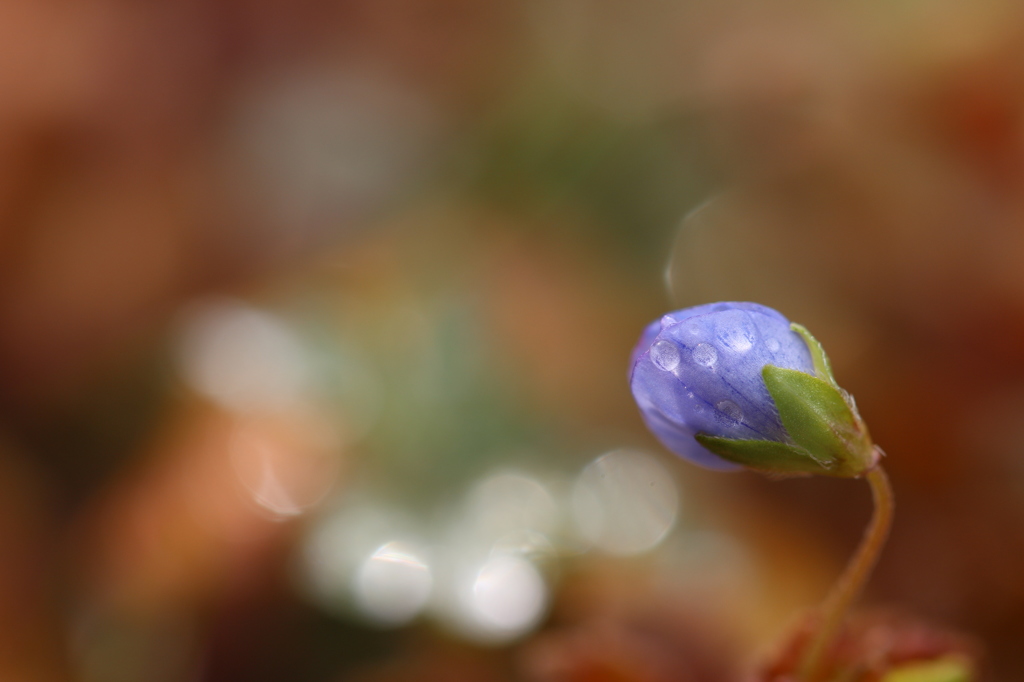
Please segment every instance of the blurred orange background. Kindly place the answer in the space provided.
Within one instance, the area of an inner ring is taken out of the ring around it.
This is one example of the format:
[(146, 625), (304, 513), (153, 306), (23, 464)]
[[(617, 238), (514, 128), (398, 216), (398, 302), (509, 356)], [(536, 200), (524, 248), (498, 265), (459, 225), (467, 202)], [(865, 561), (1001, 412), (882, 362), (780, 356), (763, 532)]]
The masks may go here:
[(858, 483), (713, 474), (676, 461), (644, 431), (625, 382), (629, 353), (644, 324), (668, 310), (715, 300), (755, 300), (813, 329), (887, 455), (898, 503), (895, 531), (865, 599), (967, 634), (983, 651), (987, 680), (1019, 680), (1024, 670), (1024, 267), (1024, 9), (1004, 0), (868, 3), (557, 0), (153, 0), (5, 0), (0, 6), (0, 680), (131, 682), (405, 680), (716, 682), (739, 674), (829, 587), (869, 516), (868, 494)]

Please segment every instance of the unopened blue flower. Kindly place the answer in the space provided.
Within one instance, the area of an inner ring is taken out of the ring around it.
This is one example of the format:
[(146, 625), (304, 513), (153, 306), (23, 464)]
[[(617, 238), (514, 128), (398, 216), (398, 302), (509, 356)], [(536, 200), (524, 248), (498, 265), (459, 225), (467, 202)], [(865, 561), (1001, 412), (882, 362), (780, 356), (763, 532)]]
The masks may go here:
[(858, 475), (875, 463), (877, 454), (851, 398), (834, 383), (826, 356), (811, 335), (773, 309), (755, 303), (731, 302), (702, 305), (670, 313), (646, 327), (632, 357), (631, 387), (646, 424), (668, 449), (699, 465), (724, 471), (744, 467), (780, 474), (820, 473), (843, 476)]

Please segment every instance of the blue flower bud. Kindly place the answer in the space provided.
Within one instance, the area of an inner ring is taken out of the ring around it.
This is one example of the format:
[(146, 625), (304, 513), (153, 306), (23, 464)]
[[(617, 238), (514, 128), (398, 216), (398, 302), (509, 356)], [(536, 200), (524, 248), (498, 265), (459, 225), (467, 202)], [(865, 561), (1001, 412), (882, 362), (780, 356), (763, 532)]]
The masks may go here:
[(780, 475), (813, 474), (856, 477), (874, 466), (879, 456), (850, 396), (835, 384), (825, 352), (809, 333), (774, 310), (755, 303), (731, 302), (702, 305), (670, 313), (647, 327), (632, 355), (631, 387), (646, 424), (668, 449), (695, 463), (712, 469), (732, 470), (744, 467)]

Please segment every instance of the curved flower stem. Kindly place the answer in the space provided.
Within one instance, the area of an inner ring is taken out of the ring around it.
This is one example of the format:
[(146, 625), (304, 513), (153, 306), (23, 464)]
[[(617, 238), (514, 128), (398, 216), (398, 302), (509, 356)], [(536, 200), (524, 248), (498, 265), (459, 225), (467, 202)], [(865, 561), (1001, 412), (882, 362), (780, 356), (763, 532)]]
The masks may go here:
[(820, 619), (817, 631), (811, 639), (801, 662), (799, 679), (803, 682), (813, 682), (822, 658), (832, 643), (847, 611), (860, 592), (869, 577), (888, 536), (892, 521), (894, 504), (892, 489), (886, 474), (880, 465), (876, 465), (865, 477), (871, 488), (874, 501), (874, 512), (870, 523), (856, 552), (819, 610)]

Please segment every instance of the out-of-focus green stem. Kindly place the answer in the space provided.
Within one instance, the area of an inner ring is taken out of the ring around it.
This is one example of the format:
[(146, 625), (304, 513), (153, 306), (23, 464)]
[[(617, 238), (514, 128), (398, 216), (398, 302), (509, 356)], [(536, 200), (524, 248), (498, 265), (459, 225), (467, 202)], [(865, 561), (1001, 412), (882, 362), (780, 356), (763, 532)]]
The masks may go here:
[(876, 465), (865, 477), (871, 488), (874, 501), (874, 512), (860, 545), (828, 596), (820, 607), (818, 627), (804, 653), (799, 671), (799, 679), (803, 682), (815, 682), (821, 660), (830, 647), (847, 611), (866, 583), (886, 542), (892, 522), (894, 503), (892, 489), (887, 476), (880, 465)]

